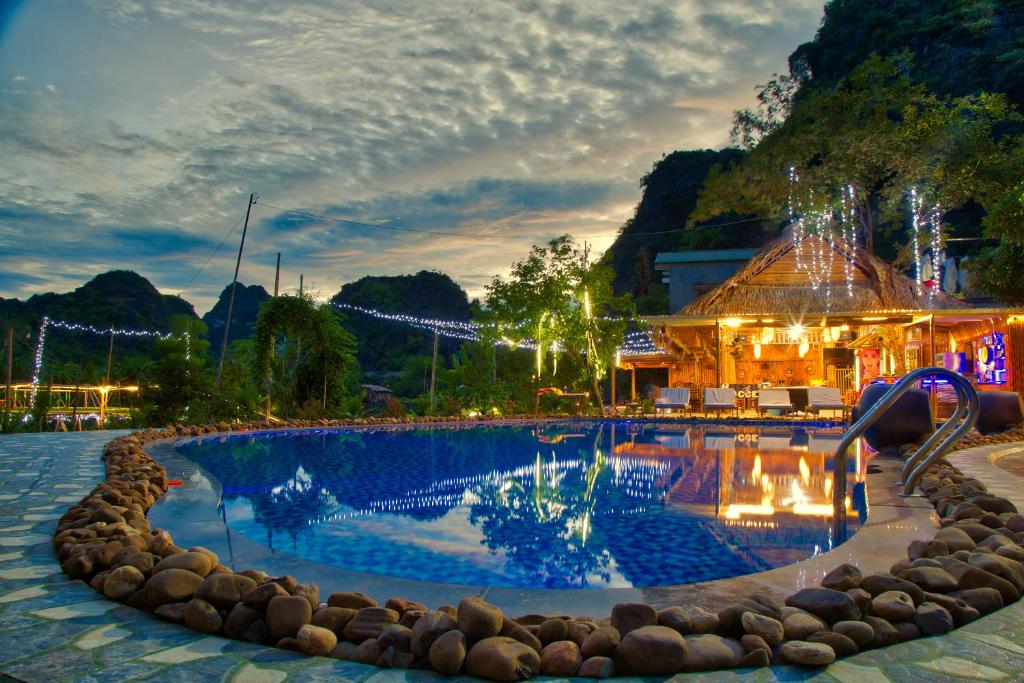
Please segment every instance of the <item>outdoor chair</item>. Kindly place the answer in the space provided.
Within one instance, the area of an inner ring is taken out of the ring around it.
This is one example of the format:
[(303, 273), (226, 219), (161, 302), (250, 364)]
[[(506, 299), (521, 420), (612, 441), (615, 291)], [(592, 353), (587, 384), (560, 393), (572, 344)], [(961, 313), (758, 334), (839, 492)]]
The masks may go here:
[(808, 400), (807, 411), (816, 415), (822, 410), (841, 411), (843, 419), (846, 419), (849, 408), (842, 400), (840, 389), (831, 387), (808, 387)]
[(682, 410), (684, 413), (689, 406), (690, 398), (690, 388), (662, 388), (659, 392), (658, 396), (655, 400), (654, 408), (655, 416), (657, 416), (659, 410), (663, 410), (669, 413), (674, 409)]
[(704, 392), (704, 404), (703, 409), (706, 417), (709, 410), (716, 410), (720, 416), (722, 410), (728, 410), (735, 411), (738, 418), (739, 410), (736, 404), (736, 393), (733, 388), (707, 387)]
[(770, 409), (777, 409), (787, 413), (792, 412), (793, 408), (788, 391), (781, 389), (761, 389), (758, 394), (757, 401), (757, 409), (762, 416)]

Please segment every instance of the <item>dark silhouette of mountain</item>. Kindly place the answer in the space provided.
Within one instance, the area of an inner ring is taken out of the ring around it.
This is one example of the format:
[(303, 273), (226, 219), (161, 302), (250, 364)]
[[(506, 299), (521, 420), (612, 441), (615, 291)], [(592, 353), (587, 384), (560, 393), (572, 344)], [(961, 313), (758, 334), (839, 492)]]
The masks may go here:
[(759, 221), (714, 229), (715, 224), (735, 221), (744, 217), (733, 215), (724, 216), (700, 225), (708, 227), (683, 231), (696, 204), (698, 193), (709, 173), (716, 168), (722, 170), (743, 159), (744, 151), (730, 148), (718, 151), (710, 149), (672, 152), (656, 162), (651, 171), (640, 180), (642, 195), (633, 215), (622, 227), (618, 236), (603, 258), (616, 272), (615, 288), (617, 293), (630, 292), (638, 296), (646, 294), (651, 285), (660, 281), (660, 275), (654, 269), (654, 260), (659, 252), (760, 246), (770, 239), (771, 234), (764, 232)]
[[(421, 317), (468, 321), (472, 317), (467, 293), (447, 275), (431, 271), (421, 271), (413, 275), (387, 276), (368, 276), (344, 285), (332, 299), (332, 303), (344, 303), (389, 313), (411, 313)], [(357, 337), (359, 345), (358, 357), (362, 368), (368, 375), (400, 371), (406, 358), (413, 355), (428, 355), (432, 353), (432, 332), (350, 311), (345, 313), (344, 327)], [(447, 356), (456, 352), (462, 343), (458, 340), (441, 337), (438, 353)]]
[[(101, 329), (115, 328), (171, 331), (171, 318), (178, 316), (197, 317), (192, 304), (177, 296), (161, 294), (146, 278), (132, 271), (118, 270), (98, 275), (82, 286), (70, 292), (37, 294), (24, 301), (0, 298), (0, 327), (15, 326), (15, 378), (23, 380), (31, 376), (38, 331), (43, 317), (94, 326)], [(109, 341), (107, 336), (52, 328), (48, 333), (45, 346), (45, 362), (53, 368), (73, 364), (82, 369), (84, 379), (95, 378), (104, 374)], [(115, 366), (127, 356), (152, 354), (153, 344), (152, 339), (118, 336), (114, 343)]]
[[(239, 281), (236, 288), (229, 334), (229, 341), (248, 338), (252, 336), (261, 304), (272, 297), (261, 284), (247, 286)], [(223, 336), (232, 285), (228, 285), (221, 293), (215, 305), (202, 318), (208, 329), (207, 337), (211, 342), (211, 349), (218, 349)]]

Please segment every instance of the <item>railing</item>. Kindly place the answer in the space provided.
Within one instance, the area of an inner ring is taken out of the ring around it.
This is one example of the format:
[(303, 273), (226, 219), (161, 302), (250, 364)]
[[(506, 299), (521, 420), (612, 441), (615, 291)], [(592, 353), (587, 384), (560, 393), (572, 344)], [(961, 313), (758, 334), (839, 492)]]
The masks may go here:
[(847, 485), (847, 457), (850, 446), (911, 388), (920, 380), (926, 377), (942, 377), (948, 380), (957, 393), (957, 406), (952, 416), (912, 455), (904, 463), (902, 477), (904, 495), (911, 495), (917, 483), (930, 466), (947, 452), (977, 421), (979, 406), (977, 392), (966, 378), (945, 368), (930, 367), (915, 369), (895, 384), (846, 431), (835, 453), (833, 498), (835, 529), (838, 538), (840, 528), (845, 528), (845, 500)]

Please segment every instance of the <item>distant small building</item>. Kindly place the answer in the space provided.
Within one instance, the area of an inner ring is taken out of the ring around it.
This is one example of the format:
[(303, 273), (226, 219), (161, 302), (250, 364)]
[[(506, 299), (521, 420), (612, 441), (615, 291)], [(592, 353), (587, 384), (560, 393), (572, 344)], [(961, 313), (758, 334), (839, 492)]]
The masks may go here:
[(658, 253), (655, 262), (655, 269), (663, 272), (663, 280), (669, 287), (669, 311), (675, 312), (719, 286), (739, 271), (759, 250), (758, 249), (728, 249)]
[(364, 397), (364, 401), (370, 403), (385, 403), (388, 397), (393, 395), (393, 392), (388, 388), (381, 385), (369, 384), (362, 384), (360, 385), (366, 392), (366, 396)]

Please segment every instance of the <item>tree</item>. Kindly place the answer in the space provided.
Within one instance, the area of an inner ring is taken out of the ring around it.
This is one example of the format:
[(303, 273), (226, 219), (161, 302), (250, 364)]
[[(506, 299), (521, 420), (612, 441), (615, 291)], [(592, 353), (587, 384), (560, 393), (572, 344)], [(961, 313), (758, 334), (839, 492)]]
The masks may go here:
[(155, 424), (170, 424), (176, 422), (187, 422), (196, 419), (196, 408), (209, 401), (214, 376), (209, 365), (208, 349), (209, 345), (205, 338), (206, 326), (199, 320), (184, 316), (175, 316), (170, 321), (172, 331), (170, 337), (156, 342), (158, 360), (151, 375), (156, 386), (144, 390), (144, 399), (152, 403), (149, 421)]
[(534, 246), (528, 257), (514, 264), (509, 278), (495, 277), (487, 288), (480, 320), (485, 338), (489, 341), (533, 345), (536, 361), (536, 379), (562, 377), (575, 387), (588, 386), (598, 404), (603, 404), (600, 382), (623, 339), (628, 322), (634, 313), (630, 295), (614, 296), (612, 288), (614, 273), (607, 265), (589, 263), (586, 252), (579, 249), (568, 235), (548, 243), (547, 247)]
[(1005, 168), (1019, 140), (1001, 132), (1022, 120), (1004, 95), (986, 94), (940, 98), (906, 75), (911, 55), (904, 53), (885, 59), (872, 56), (833, 87), (808, 87), (800, 91), (787, 119), (765, 136), (744, 161), (729, 171), (709, 176), (691, 219), (704, 220), (730, 210), (783, 220), (791, 191), (790, 168), (799, 176), (805, 202), (810, 197), (823, 206), (834, 201), (843, 186), (854, 186), (861, 240), (873, 252), (876, 234), (902, 231), (907, 190), (915, 186), (926, 187), (932, 200), (949, 210), (975, 201), (984, 207), (997, 203), (1005, 194)]
[[(340, 315), (329, 304), (319, 305), (308, 295), (300, 294), (293, 296), (285, 295), (270, 299), (261, 306), (254, 332), (253, 379), (257, 386), (264, 387), (273, 377), (269, 393), (271, 399), (283, 412), (294, 414), (301, 410), (326, 415), (340, 411), (354, 391), (358, 375), (355, 338), (339, 323)], [(279, 358), (275, 352), (279, 335), (285, 336), (283, 353)]]

